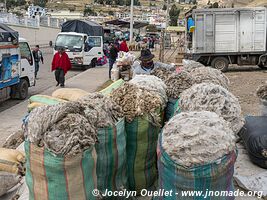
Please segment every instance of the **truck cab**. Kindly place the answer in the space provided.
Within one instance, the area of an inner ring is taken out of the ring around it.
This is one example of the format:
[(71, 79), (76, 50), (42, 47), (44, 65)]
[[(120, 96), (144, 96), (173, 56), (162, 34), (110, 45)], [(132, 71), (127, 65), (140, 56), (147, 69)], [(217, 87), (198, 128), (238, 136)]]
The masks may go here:
[(60, 33), (59, 33), (56, 39), (54, 50), (57, 51), (60, 47), (64, 47), (66, 49), (66, 53), (67, 53), (73, 66), (80, 66), (84, 68), (95, 67), (97, 62), (98, 58), (100, 58), (104, 55), (103, 50), (103, 37), (101, 36), (87, 36), (89, 35), (83, 33), (69, 32), (62, 32)]
[(34, 74), (35, 68), (32, 53), (29, 46), (28, 42), (23, 38), (19, 38), (18, 45), (14, 45), (8, 46), (1, 45), (0, 52), (1, 61), (0, 70), (0, 102), (10, 98), (17, 99), (23, 99), (27, 98), (28, 94), (28, 88), (35, 85), (35, 78)]

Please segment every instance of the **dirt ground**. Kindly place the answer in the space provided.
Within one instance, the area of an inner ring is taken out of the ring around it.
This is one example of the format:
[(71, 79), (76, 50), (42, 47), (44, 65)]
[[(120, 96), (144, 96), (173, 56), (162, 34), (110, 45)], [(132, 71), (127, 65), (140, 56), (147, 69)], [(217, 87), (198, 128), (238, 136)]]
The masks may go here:
[(264, 84), (267, 80), (267, 70), (262, 70), (255, 66), (250, 66), (252, 67), (230, 67), (228, 72), (224, 73), (229, 79), (231, 83), (230, 86), (230, 91), (238, 98), (241, 105), (242, 111), (244, 116), (249, 115), (260, 115), (261, 111), (260, 110), (260, 104), (259, 100), (255, 94), (257, 89), (259, 85)]

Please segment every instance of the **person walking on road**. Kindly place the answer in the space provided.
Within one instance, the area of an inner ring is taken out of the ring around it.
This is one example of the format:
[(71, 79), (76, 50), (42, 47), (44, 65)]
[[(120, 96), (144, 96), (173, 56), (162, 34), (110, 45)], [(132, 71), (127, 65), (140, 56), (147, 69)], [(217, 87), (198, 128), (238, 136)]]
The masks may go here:
[(65, 85), (65, 76), (67, 72), (71, 69), (71, 63), (69, 58), (63, 47), (62, 47), (60, 48), (59, 48), (58, 52), (54, 55), (52, 63), (52, 71), (55, 71), (55, 78), (57, 82), (57, 85), (55, 86), (61, 85), (59, 86), (64, 87)]
[(112, 43), (109, 51), (109, 79), (111, 79), (111, 72), (113, 65), (115, 62), (118, 56), (118, 53), (119, 51), (117, 46), (113, 44)]
[(42, 64), (44, 64), (43, 60), (43, 56), (41, 51), (40, 50), (39, 45), (36, 45), (34, 50), (32, 51), (35, 65), (35, 78), (37, 78), (37, 74), (39, 70), (39, 65), (40, 67), (39, 63), (41, 60)]

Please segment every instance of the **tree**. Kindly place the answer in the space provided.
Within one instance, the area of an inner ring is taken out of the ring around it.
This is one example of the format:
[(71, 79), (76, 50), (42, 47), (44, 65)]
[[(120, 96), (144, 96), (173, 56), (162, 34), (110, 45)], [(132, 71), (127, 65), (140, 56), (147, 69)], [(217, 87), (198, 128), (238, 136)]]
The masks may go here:
[(113, 11), (109, 11), (108, 14), (112, 16), (114, 15), (114, 12)]
[(97, 14), (94, 10), (89, 7), (88, 7), (84, 9), (84, 16), (97, 16)]
[(37, 5), (41, 7), (45, 7), (47, 2), (49, 1), (47, 0), (34, 0), (33, 3), (35, 5)]
[[(12, 8), (19, 6), (22, 6), (26, 4), (26, 1), (24, 0), (7, 0), (6, 3), (7, 10), (10, 10), (8, 9)], [(0, 0), (1, 3), (5, 3), (5, 0)]]
[(156, 25), (151, 24), (147, 26), (146, 29), (147, 32), (157, 32), (157, 28)]
[(180, 9), (178, 8), (177, 7), (175, 4), (173, 4), (169, 12), (170, 20), (170, 25), (173, 26), (177, 26), (177, 23), (180, 12)]
[(213, 3), (212, 8), (219, 8), (219, 6), (218, 2), (214, 2), (216, 3)]
[(166, 4), (164, 4), (162, 10), (167, 10), (167, 8)]

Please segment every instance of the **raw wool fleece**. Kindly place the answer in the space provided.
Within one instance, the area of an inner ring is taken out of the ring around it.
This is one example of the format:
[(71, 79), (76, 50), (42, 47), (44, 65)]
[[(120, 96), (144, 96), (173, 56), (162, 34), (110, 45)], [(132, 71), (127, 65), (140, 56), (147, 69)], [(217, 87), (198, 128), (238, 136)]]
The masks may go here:
[(202, 165), (213, 161), (220, 158), (225, 155), (229, 153), (235, 149), (235, 137), (233, 132), (229, 126), (229, 123), (215, 113), (206, 111), (196, 112), (181, 113), (173, 117), (164, 127), (162, 133), (162, 144), (163, 148), (172, 159), (177, 163), (184, 166), (189, 167), (198, 165)]
[(183, 70), (189, 72), (190, 72), (194, 69), (202, 67), (206, 67), (204, 65), (198, 62), (191, 60), (187, 60), (185, 59), (182, 61), (183, 65)]
[(185, 90), (189, 88), (194, 84), (194, 80), (192, 76), (188, 73), (183, 71), (181, 73), (177, 74), (175, 74), (175, 73), (170, 76), (169, 77), (165, 82), (165, 83), (167, 86), (167, 94), (169, 98), (173, 98), (175, 99), (179, 98), (180, 94)]
[(130, 82), (130, 83), (135, 85), (139, 87), (140, 88), (144, 88), (151, 91), (155, 92), (159, 94), (162, 100), (162, 105), (166, 105), (168, 98), (166, 92), (167, 87), (163, 81), (159, 78), (155, 76), (151, 75), (136, 75)]
[(149, 121), (153, 124), (160, 127), (161, 119), (157, 111), (158, 108), (159, 110), (162, 106), (162, 101), (160, 96), (156, 93), (143, 88), (140, 88), (135, 85), (128, 83), (124, 83), (121, 87), (113, 91), (110, 97), (119, 105), (122, 107), (123, 111), (125, 117), (128, 122), (132, 122), (135, 118), (135, 117), (142, 116), (148, 114), (149, 118)]
[(221, 117), (228, 121), (233, 131), (237, 134), (244, 125), (244, 119), (241, 114), (241, 108), (238, 99), (231, 93), (221, 86), (210, 83), (203, 83), (201, 84), (197, 84), (186, 90), (181, 94), (179, 102), (179, 106), (182, 112), (195, 111), (209, 111), (217, 113)]
[(45, 106), (34, 109), (30, 114), (24, 128), (26, 136), (30, 142), (40, 147), (44, 146), (48, 150), (57, 155), (74, 155), (80, 153), (94, 145), (96, 140), (96, 128), (91, 124), (88, 121), (85, 117), (84, 111), (84, 107), (80, 104), (76, 102), (69, 102), (50, 106)]
[(99, 128), (103, 128), (115, 125), (123, 116), (123, 112), (121, 107), (110, 98), (103, 95), (104, 94), (98, 93), (92, 93), (79, 99), (78, 102), (82, 103), (82, 104), (85, 108), (85, 115), (90, 124), (94, 124), (95, 127)]
[(171, 74), (172, 76), (172, 73), (174, 73), (169, 70), (165, 68), (161, 67), (155, 69), (151, 72), (151, 76), (152, 75), (156, 76), (164, 81), (166, 81)]
[(266, 84), (259, 86), (256, 92), (256, 94), (259, 98), (263, 100), (267, 100), (267, 84)]
[(228, 90), (229, 89), (229, 85), (230, 83), (228, 78), (220, 71), (216, 69), (214, 69), (210, 67), (200, 67), (192, 70), (190, 73), (193, 77), (195, 81), (195, 84), (206, 83), (211, 83), (219, 85), (223, 87)]

